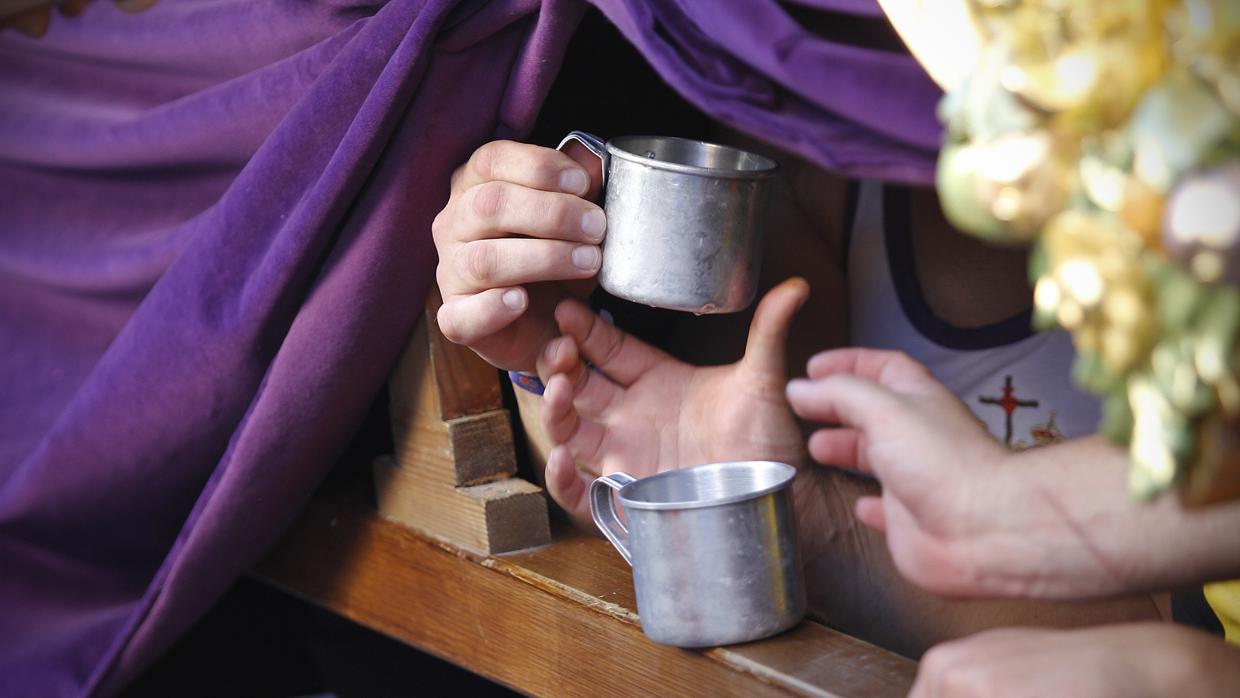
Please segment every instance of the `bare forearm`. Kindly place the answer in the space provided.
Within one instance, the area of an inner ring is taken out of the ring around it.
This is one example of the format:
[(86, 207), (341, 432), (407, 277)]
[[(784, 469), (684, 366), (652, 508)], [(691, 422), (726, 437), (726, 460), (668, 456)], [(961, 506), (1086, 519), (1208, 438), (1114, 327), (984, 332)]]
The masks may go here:
[(816, 616), (834, 627), (910, 657), (917, 657), (932, 645), (994, 627), (1013, 625), (1052, 627), (1075, 627), (1101, 623), (1159, 619), (1158, 611), (1148, 595), (1083, 602), (1010, 599), (945, 599), (905, 579), (892, 563), (883, 535), (861, 525), (853, 516), (853, 506), (858, 496), (877, 494), (876, 483), (828, 468), (810, 468), (798, 475), (797, 511), (801, 521), (801, 540), (811, 607)]
[(1044, 542), (1044, 593), (1034, 594), (1047, 597), (1088, 596), (1166, 589), (1240, 575), (1240, 502), (1195, 509), (1183, 509), (1171, 493), (1149, 502), (1136, 502), (1128, 495), (1126, 483), (1128, 460), (1124, 451), (1098, 436), (1017, 454), (1010, 465), (1018, 469), (1013, 482), (1028, 489), (1028, 506), (1044, 510), (1029, 523), (1028, 534)]

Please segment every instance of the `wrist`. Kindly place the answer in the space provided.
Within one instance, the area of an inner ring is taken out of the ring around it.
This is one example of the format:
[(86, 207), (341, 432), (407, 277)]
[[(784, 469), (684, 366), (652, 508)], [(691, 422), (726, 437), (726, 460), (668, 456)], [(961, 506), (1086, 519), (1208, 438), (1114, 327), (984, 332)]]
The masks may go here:
[(545, 391), (545, 385), (536, 373), (514, 370), (508, 370), (507, 373), (509, 379), (515, 387), (539, 396), (543, 395)]

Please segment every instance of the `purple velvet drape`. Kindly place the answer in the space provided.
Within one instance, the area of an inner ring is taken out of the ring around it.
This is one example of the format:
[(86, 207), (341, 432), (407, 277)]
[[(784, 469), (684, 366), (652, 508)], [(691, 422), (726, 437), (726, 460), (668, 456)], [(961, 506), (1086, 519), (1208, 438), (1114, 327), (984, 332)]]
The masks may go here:
[[(192, 624), (233, 580), (275, 541), (356, 429), (419, 313), (435, 262), (428, 225), (447, 197), (448, 174), (478, 145), (496, 137), (518, 137), (530, 128), (584, 6), (576, 0), (324, 0), (165, 0), (133, 17), (99, 2), (75, 20), (58, 19), (40, 41), (0, 34), (0, 695), (113, 694)], [(850, 174), (927, 181), (938, 136), (932, 112), (936, 92), (908, 59), (828, 44), (800, 31), (774, 1), (595, 0), (597, 4), (684, 96), (726, 121)], [(802, 4), (873, 15), (866, 0), (819, 0)]]
[(420, 310), (436, 258), (426, 230), (447, 195), (447, 175), (478, 143), (528, 130), (575, 22), (580, 8), (556, 0), (483, 3), (397, 0), (383, 4), (226, 1), (206, 3), (161, 2), (144, 15), (128, 16), (101, 2), (76, 21), (61, 21), (38, 43), (5, 36), (0, 53), (0, 395), (0, 695), (60, 695), (116, 689), (193, 621), (278, 536), (356, 428)]
[(783, 6), (790, 4), (872, 18), (883, 16), (875, 0), (745, 0), (741, 2), (717, 2), (713, 0), (592, 0), (681, 95), (715, 118), (838, 172), (857, 177), (930, 184), (942, 130), (934, 115), (941, 92), (908, 55), (835, 43), (820, 38), (798, 24)]

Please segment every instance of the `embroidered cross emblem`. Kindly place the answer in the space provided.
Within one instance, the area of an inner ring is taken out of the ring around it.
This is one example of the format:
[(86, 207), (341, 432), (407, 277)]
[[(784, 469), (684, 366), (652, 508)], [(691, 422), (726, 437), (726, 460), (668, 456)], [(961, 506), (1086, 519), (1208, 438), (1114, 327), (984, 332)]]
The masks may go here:
[(981, 403), (1000, 406), (1005, 411), (1006, 424), (1004, 444), (1010, 446), (1013, 433), (1013, 425), (1012, 418), (1015, 411), (1021, 407), (1038, 407), (1039, 403), (1037, 400), (1022, 400), (1015, 397), (1012, 378), (1009, 374), (1005, 379), (1001, 397), (978, 397)]

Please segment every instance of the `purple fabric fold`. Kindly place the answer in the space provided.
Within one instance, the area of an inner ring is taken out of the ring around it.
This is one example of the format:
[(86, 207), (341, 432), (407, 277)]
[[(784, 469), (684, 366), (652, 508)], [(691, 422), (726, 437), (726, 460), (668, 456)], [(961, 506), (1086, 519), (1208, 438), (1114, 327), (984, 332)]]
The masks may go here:
[(383, 382), (422, 306), (435, 261), (428, 223), (447, 198), (448, 175), (479, 143), (528, 131), (583, 6), (572, 2), (517, 0), (489, 4), (403, 0), (378, 5), (166, 1), (133, 18), (100, 3), (75, 22), (61, 22), (40, 42), (0, 41), (0, 355), (10, 358), (0, 372), (0, 556), (0, 695), (113, 694), (193, 621), (279, 535), (350, 437)]
[[(934, 114), (941, 92), (909, 55), (828, 42), (797, 24), (777, 0), (748, 0), (724, 5), (710, 0), (591, 0), (632, 42), (670, 85), (702, 110), (740, 130), (797, 153), (826, 168), (851, 176), (923, 184), (931, 183), (942, 130)], [(798, 4), (868, 16), (861, 1), (812, 0)]]
[[(0, 569), (0, 695), (115, 694), (193, 623), (231, 582), (275, 542), (348, 441), (383, 383), (420, 312), (436, 264), (429, 223), (447, 199), (449, 173), (483, 142), (528, 133), (585, 6), (578, 0), (325, 0), (321, 2), (162, 0), (143, 15), (125, 15), (109, 3), (94, 3), (76, 20), (57, 19), (41, 41), (0, 34)], [(939, 133), (932, 113), (938, 92), (907, 56), (831, 44), (801, 29), (774, 0), (719, 3), (712, 0), (592, 0), (683, 96), (727, 123), (849, 175), (929, 182)], [(866, 0), (802, 0), (801, 5), (876, 17)]]

